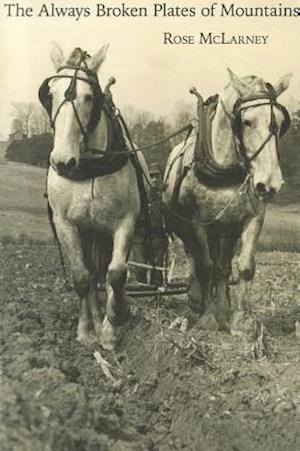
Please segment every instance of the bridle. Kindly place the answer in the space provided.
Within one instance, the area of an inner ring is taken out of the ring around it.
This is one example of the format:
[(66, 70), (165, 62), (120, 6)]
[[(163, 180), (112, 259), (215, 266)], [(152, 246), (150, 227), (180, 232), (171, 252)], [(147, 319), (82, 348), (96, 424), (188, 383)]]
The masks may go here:
[[(58, 69), (57, 74), (46, 79), (42, 84), (39, 90), (39, 97), (40, 101), (48, 113), (50, 120), (51, 126), (55, 131), (55, 124), (62, 107), (67, 103), (71, 103), (75, 117), (83, 137), (85, 146), (88, 144), (88, 136), (96, 127), (99, 122), (104, 102), (104, 95), (100, 87), (97, 75), (88, 68), (86, 60), (89, 56), (86, 51), (79, 50), (81, 51), (79, 63), (76, 65), (67, 65)], [(86, 128), (84, 126), (81, 119), (75, 104), (75, 100), (77, 96), (77, 81), (79, 80), (85, 82), (91, 86), (93, 94), (93, 106), (89, 122)], [(65, 92), (64, 99), (60, 104), (53, 117), (52, 108), (52, 98), (50, 92), (49, 81), (61, 78), (70, 78), (70, 83)], [(70, 69), (74, 70), (74, 75), (59, 74), (63, 69)], [(81, 71), (85, 73), (86, 77), (79, 76), (77, 72)]]
[[(280, 139), (288, 130), (291, 122), (290, 116), (286, 108), (277, 102), (276, 92), (275, 91), (271, 84), (267, 83), (268, 93), (260, 95), (255, 95), (243, 98), (238, 98), (234, 105), (232, 115), (229, 114), (225, 108), (225, 112), (230, 118), (232, 131), (238, 142), (238, 146), (237, 153), (240, 153), (242, 159), (246, 167), (249, 167), (250, 163), (262, 152), (268, 142), (275, 136), (276, 142), (276, 149), (278, 154), (278, 131)], [(267, 137), (250, 158), (247, 155), (247, 150), (243, 141), (243, 126), (241, 116), (243, 111), (245, 111), (250, 108), (257, 108), (261, 106), (266, 106), (270, 105), (270, 118), (269, 133)], [(281, 111), (284, 117), (284, 120), (280, 129), (280, 131), (277, 124), (274, 109), (276, 108)], [(263, 101), (258, 103), (257, 101)]]

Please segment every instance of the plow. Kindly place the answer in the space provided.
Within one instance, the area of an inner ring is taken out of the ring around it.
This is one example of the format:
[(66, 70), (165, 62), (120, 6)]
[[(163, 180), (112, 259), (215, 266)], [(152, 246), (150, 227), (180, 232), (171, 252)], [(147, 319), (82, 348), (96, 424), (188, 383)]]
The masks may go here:
[[(147, 283), (142, 283), (136, 280), (131, 280), (130, 276), (126, 286), (126, 292), (132, 297), (155, 297), (158, 299), (164, 296), (182, 295), (187, 293), (187, 283), (185, 279), (179, 278), (175, 275), (175, 271), (177, 260), (177, 253), (167, 251), (164, 258), (163, 266), (159, 266), (149, 263), (151, 262), (145, 263), (137, 262), (130, 260), (128, 261), (129, 271), (131, 275), (132, 269), (139, 268), (146, 270), (146, 277)], [(151, 271), (159, 271), (162, 275), (162, 283), (158, 285), (150, 282), (151, 278)]]

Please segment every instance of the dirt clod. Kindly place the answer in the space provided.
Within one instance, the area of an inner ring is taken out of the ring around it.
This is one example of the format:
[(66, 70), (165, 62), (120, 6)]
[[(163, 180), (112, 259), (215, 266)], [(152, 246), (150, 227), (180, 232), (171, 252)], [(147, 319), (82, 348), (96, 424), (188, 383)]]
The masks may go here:
[[(296, 280), (299, 269), (297, 254), (258, 254), (258, 273), (248, 294), (251, 311), (247, 317), (236, 315), (231, 334), (210, 327), (204, 331), (197, 315), (191, 315), (185, 296), (178, 296), (174, 299), (163, 298), (158, 302), (145, 298), (132, 300), (132, 314), (118, 352), (114, 354), (99, 348), (97, 356), (76, 341), (77, 305), (75, 294), (65, 291), (59, 268), (57, 252), (55, 246), (14, 245), (8, 244), (1, 247), (0, 266), (1, 275), (0, 294), (1, 301), (0, 354), (0, 450), (7, 451), (195, 451), (201, 450), (214, 451), (293, 451), (299, 448), (300, 390), (300, 358), (298, 333), (300, 314), (299, 284)], [(254, 358), (253, 341), (258, 359)], [(230, 291), (239, 290), (235, 284)]]

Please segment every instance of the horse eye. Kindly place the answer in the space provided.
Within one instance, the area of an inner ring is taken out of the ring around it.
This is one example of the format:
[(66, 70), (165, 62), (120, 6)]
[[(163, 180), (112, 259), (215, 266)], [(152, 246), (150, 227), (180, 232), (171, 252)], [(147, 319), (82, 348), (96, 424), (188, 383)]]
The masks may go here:
[(244, 126), (248, 127), (252, 127), (252, 123), (248, 120), (245, 120), (243, 123)]
[(93, 96), (91, 94), (87, 94), (86, 96), (85, 94), (84, 100), (87, 102), (91, 102), (93, 100)]

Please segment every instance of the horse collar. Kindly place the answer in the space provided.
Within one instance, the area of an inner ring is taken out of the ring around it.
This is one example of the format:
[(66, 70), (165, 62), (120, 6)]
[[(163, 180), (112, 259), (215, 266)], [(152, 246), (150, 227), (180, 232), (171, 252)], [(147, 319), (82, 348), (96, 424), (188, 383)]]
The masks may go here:
[(245, 179), (246, 173), (244, 166), (241, 164), (235, 164), (228, 166), (222, 165), (216, 162), (213, 153), (211, 138), (211, 133), (212, 121), (214, 117), (220, 96), (212, 96), (203, 104), (203, 108), (199, 108), (198, 111), (199, 130), (197, 136), (194, 152), (194, 173), (200, 182), (205, 184), (208, 186), (229, 186), (236, 183), (240, 183)]

